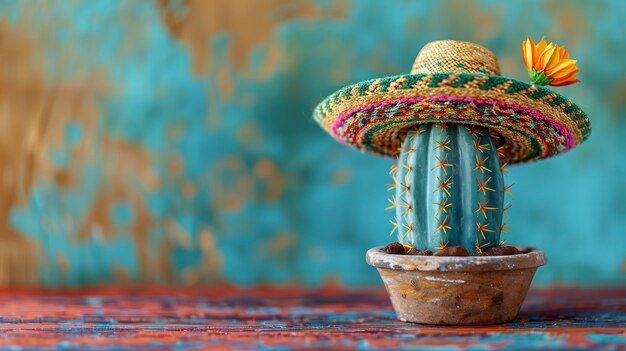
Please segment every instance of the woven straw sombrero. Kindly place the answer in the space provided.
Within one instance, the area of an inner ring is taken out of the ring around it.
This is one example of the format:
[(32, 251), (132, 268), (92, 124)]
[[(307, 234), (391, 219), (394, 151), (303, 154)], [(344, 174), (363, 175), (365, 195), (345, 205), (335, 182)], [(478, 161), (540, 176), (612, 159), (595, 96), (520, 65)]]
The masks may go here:
[(519, 163), (546, 158), (569, 150), (589, 137), (591, 126), (585, 113), (570, 100), (548, 89), (501, 76), (497, 59), (488, 49), (476, 44), (458, 41), (435, 41), (424, 46), (417, 56), (410, 74), (394, 76), (371, 80), (344, 87), (328, 97), (315, 108), (314, 119), (336, 139), (364, 151), (385, 156), (396, 156), (406, 131), (421, 123), (443, 122), (482, 126), (498, 133), (504, 141), (499, 153), (502, 162)]

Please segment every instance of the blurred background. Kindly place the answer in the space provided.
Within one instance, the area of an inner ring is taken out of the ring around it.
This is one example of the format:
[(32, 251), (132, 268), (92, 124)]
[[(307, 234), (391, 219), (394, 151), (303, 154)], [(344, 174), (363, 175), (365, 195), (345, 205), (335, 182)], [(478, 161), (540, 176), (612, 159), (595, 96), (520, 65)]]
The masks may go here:
[(76, 287), (109, 284), (151, 284), (294, 285), (308, 287), (381, 285), (377, 272), (363, 261), (366, 249), (393, 241), (389, 236), (391, 213), (385, 211), (389, 167), (394, 161), (360, 153), (334, 141), (310, 117), (315, 105), (334, 90), (352, 82), (408, 72), (420, 47), (433, 39), (469, 40), (490, 48), (498, 57), (503, 75), (529, 81), (521, 57), (521, 42), (527, 35), (565, 45), (579, 65), (581, 83), (557, 90), (582, 106), (593, 124), (592, 138), (570, 153), (536, 163), (509, 168), (508, 183), (514, 183), (510, 225), (513, 234), (502, 234), (509, 243), (535, 246), (546, 250), (550, 263), (538, 271), (536, 284), (616, 285), (626, 283), (626, 64), (626, 1), (431, 1), (299, 0), (20, 1), (0, 0), (0, 286)]

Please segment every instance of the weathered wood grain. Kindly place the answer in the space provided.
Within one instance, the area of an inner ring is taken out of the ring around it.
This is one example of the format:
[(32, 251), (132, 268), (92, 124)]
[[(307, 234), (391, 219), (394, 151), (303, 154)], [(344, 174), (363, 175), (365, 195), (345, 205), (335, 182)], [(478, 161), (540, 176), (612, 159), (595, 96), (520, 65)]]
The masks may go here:
[(284, 350), (294, 348), (339, 350), (381, 348), (395, 349), (417, 347), (425, 349), (479, 349), (494, 348), (512, 350), (535, 348), (565, 349), (578, 347), (584, 349), (605, 350), (626, 348), (626, 288), (585, 290), (570, 288), (555, 288), (531, 291), (518, 318), (514, 322), (495, 326), (469, 327), (442, 327), (402, 323), (397, 321), (383, 289), (345, 291), (329, 289), (313, 292), (287, 288), (256, 289), (247, 290), (212, 290), (150, 289), (138, 290), (104, 289), (76, 292), (0, 291), (0, 347), (127, 350), (142, 349), (207, 349)]

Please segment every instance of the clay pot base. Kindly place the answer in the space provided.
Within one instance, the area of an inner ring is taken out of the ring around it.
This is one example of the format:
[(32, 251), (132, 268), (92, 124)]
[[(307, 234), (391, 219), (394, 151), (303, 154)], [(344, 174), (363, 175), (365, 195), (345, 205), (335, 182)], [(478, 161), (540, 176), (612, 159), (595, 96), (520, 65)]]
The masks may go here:
[(384, 253), (381, 247), (371, 248), (366, 255), (366, 262), (378, 269), (398, 317), (401, 321), (425, 324), (450, 325), (473, 325), (498, 324), (513, 320), (517, 315), (537, 268), (547, 263), (543, 251), (534, 248), (515, 246), (522, 254), (506, 256), (441, 256), (397, 255)]

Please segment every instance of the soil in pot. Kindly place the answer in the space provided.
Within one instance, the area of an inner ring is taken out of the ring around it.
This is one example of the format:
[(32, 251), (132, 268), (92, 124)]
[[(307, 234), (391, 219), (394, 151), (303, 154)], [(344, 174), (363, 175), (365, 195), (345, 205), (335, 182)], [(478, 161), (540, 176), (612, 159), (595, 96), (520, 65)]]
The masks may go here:
[[(461, 246), (452, 246), (439, 249), (433, 253), (431, 250), (419, 250), (409, 245), (404, 245), (398, 242), (394, 242), (383, 247), (382, 251), (388, 254), (404, 255), (439, 256), (471, 256), (468, 250)], [(486, 256), (505, 256), (523, 254), (515, 246), (500, 245), (499, 246), (491, 247), (481, 252), (481, 255)]]

